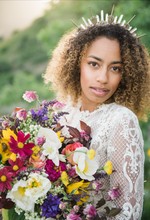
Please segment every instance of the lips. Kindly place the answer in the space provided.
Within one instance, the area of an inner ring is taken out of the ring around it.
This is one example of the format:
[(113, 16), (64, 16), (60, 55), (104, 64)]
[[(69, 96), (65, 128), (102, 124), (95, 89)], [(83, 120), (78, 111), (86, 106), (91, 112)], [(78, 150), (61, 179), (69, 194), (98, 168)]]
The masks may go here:
[(91, 91), (96, 95), (99, 96), (104, 96), (108, 94), (109, 90), (105, 88), (95, 87), (90, 87)]

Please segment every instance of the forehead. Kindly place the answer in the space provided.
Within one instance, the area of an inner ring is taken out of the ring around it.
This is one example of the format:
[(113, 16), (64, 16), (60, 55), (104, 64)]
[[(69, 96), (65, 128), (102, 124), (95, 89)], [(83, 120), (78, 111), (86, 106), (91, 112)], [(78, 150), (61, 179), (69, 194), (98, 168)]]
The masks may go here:
[(93, 42), (92, 42), (88, 49), (87, 48), (86, 57), (87, 57), (91, 55), (92, 55), (96, 56), (100, 58), (105, 58), (106, 60), (106, 58), (121, 60), (120, 50), (120, 46), (118, 40), (116, 39), (109, 39), (105, 37), (102, 37), (97, 39)]

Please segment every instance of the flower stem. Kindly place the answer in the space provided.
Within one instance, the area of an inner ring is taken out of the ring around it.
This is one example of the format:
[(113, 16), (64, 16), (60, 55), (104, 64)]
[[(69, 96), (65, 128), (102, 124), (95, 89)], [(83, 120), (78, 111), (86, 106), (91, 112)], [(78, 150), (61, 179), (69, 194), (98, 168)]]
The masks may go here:
[(87, 152), (83, 151), (73, 151), (67, 155), (66, 154), (66, 158), (72, 154), (78, 152), (84, 153), (87, 154)]

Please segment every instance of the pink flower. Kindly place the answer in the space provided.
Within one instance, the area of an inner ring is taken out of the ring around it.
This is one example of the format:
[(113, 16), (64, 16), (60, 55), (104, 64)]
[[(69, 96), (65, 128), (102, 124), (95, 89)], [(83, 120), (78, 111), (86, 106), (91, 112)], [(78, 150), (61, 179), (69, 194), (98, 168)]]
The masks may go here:
[(2, 124), (3, 127), (6, 128), (11, 126), (9, 122), (10, 121), (3, 121)]
[(6, 169), (5, 167), (1, 169), (0, 172), (0, 192), (5, 192), (6, 189), (11, 190), (12, 188), (11, 184), (9, 183), (13, 181), (13, 179), (11, 178), (13, 175), (13, 173), (9, 172), (8, 173), (7, 167)]
[(24, 160), (20, 159), (22, 158), (17, 158), (15, 162), (12, 161), (14, 160), (9, 159), (9, 161), (8, 161), (11, 166), (6, 166), (7, 170), (12, 173), (14, 177), (17, 176), (18, 172), (23, 170), (27, 169), (27, 167), (23, 167), (24, 163)]
[(94, 181), (93, 180), (92, 186), (94, 190), (95, 188), (95, 194), (97, 194), (99, 190), (103, 185), (103, 183), (102, 182)]
[[(78, 148), (82, 147), (84, 146), (80, 143), (79, 142), (71, 144), (70, 144), (65, 147), (62, 152), (62, 154), (67, 155), (72, 152), (76, 150)], [(73, 158), (74, 154), (72, 153), (71, 155), (67, 157), (67, 158), (72, 165), (75, 165), (75, 161), (74, 163)]]
[(97, 214), (97, 210), (95, 208), (92, 204), (87, 204), (85, 210), (84, 208), (83, 212), (86, 216), (86, 218), (87, 220), (91, 220), (95, 218)]
[(72, 209), (70, 214), (68, 215), (66, 220), (83, 220), (78, 216), (80, 215), (76, 215), (74, 209)]
[(16, 115), (19, 120), (25, 120), (27, 116), (27, 113), (25, 109), (20, 109), (22, 110), (17, 111)]
[(113, 200), (121, 195), (119, 192), (119, 185), (117, 185), (113, 187), (113, 190), (109, 190), (108, 194), (107, 201), (109, 201)]
[(35, 140), (35, 145), (39, 145), (39, 146), (44, 144), (46, 139), (45, 137), (36, 137)]
[(32, 102), (37, 98), (36, 92), (32, 91), (26, 91), (24, 95), (23, 94), (23, 99), (26, 100), (26, 101), (31, 103)]
[(74, 207), (73, 208), (76, 213), (79, 211), (79, 206), (78, 205), (74, 205)]
[(33, 152), (33, 150), (29, 149), (34, 147), (34, 145), (35, 144), (31, 143), (24, 144), (26, 141), (30, 136), (30, 134), (27, 134), (25, 137), (25, 134), (21, 131), (19, 131), (17, 135), (17, 142), (11, 135), (10, 137), (10, 141), (12, 142), (8, 142), (10, 146), (11, 150), (10, 151), (16, 154), (18, 154), (21, 156), (19, 157), (26, 158), (28, 156), (30, 156)]
[(53, 110), (56, 111), (61, 111), (65, 105), (64, 103), (56, 102), (53, 106)]
[(63, 210), (66, 208), (67, 203), (61, 202), (60, 202), (59, 207), (62, 211)]
[(90, 134), (86, 133), (84, 130), (80, 132), (81, 137), (85, 139), (87, 142), (89, 139), (89, 135)]
[(52, 160), (47, 160), (46, 163), (45, 168), (46, 172), (49, 176), (49, 178), (51, 182), (55, 182), (61, 175), (61, 172), (66, 170), (66, 165), (62, 162), (60, 160), (59, 165), (60, 166), (56, 166), (53, 162)]
[(76, 175), (76, 170), (74, 166), (73, 168), (69, 169), (68, 174), (71, 178), (72, 177)]

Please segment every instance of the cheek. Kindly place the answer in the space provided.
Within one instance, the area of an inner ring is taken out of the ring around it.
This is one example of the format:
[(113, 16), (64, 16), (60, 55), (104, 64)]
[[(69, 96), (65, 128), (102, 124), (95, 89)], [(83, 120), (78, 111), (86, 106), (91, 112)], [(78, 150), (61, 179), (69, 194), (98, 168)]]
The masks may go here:
[(121, 80), (121, 75), (119, 75), (113, 78), (113, 88), (116, 90), (117, 89), (119, 84)]
[(89, 77), (87, 73), (86, 69), (81, 67), (81, 76), (80, 77), (81, 87), (84, 87), (89, 81)]

